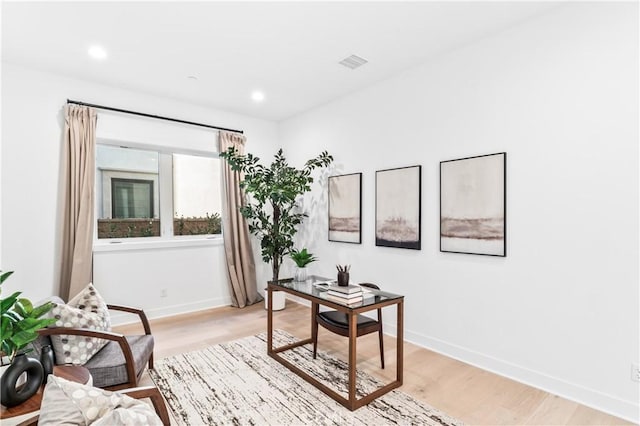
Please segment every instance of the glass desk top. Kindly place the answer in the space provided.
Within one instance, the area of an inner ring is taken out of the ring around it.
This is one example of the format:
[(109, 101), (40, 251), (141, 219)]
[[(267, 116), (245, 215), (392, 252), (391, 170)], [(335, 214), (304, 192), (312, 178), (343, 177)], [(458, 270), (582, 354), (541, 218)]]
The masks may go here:
[(329, 278), (318, 276), (311, 276), (305, 281), (281, 280), (277, 283), (270, 283), (271, 286), (285, 288), (301, 294), (311, 296), (344, 306), (348, 308), (359, 308), (365, 306), (373, 305), (382, 302), (403, 298), (404, 296), (386, 292), (381, 290), (377, 290), (363, 287), (363, 299), (355, 303), (344, 303), (328, 296), (328, 289), (331, 284), (335, 285), (335, 281)]

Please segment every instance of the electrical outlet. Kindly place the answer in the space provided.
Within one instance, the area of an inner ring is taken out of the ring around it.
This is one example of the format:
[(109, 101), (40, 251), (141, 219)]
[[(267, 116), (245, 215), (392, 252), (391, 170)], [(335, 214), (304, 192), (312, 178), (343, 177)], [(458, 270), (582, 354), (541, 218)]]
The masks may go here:
[(638, 364), (632, 364), (631, 371), (631, 378), (633, 381), (640, 382), (640, 365)]
[(168, 296), (168, 290), (166, 288), (162, 288), (160, 293), (160, 297), (164, 298)]

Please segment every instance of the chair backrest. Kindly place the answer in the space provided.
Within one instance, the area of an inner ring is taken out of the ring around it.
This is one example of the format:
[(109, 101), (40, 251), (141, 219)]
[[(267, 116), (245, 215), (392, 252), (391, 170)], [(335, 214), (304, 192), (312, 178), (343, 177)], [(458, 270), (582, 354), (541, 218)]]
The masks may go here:
[(370, 283), (360, 283), (358, 284), (362, 287), (372, 288), (373, 289), (380, 290), (380, 287), (374, 284)]
[[(380, 287), (375, 284), (371, 283), (362, 283), (358, 284), (362, 287), (365, 287), (377, 290), (380, 290)], [(381, 308), (378, 308), (377, 310), (378, 318), (378, 322), (382, 323), (382, 313)]]

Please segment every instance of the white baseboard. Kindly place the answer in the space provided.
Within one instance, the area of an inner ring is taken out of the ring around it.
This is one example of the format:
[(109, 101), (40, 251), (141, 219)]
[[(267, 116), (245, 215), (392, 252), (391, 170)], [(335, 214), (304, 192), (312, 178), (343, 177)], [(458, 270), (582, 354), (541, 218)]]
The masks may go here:
[[(207, 309), (228, 306), (232, 305), (230, 297), (221, 297), (217, 298), (209, 299), (188, 303), (148, 309), (144, 309), (148, 319), (155, 319), (188, 313), (191, 313)], [(134, 315), (115, 311), (111, 311), (111, 322), (113, 326), (129, 324), (139, 322), (138, 316)]]
[[(404, 340), (454, 359), (545, 391), (637, 424), (640, 419), (640, 406), (637, 402), (623, 400), (617, 397), (573, 383), (499, 359), (462, 347), (431, 337), (405, 330), (404, 335)], [(396, 326), (393, 322), (384, 324), (385, 332), (391, 335), (396, 336)]]

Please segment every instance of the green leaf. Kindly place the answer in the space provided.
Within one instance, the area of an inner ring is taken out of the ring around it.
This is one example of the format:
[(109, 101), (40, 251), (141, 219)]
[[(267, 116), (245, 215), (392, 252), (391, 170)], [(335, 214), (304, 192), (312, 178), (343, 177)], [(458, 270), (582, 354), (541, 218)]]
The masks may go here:
[(7, 298), (0, 301), (0, 312), (3, 313), (9, 310), (15, 303), (18, 297), (21, 293), (22, 292), (16, 292)]
[(50, 302), (47, 302), (37, 307), (33, 308), (33, 310), (31, 313), (31, 317), (34, 318), (39, 318), (43, 315), (50, 311), (54, 306), (54, 304)]
[(23, 331), (16, 333), (9, 339), (18, 350), (22, 348), (33, 341), (37, 339), (39, 333), (35, 333), (26, 331)]
[(14, 322), (18, 322), (22, 320), (24, 318), (21, 316), (13, 311), (7, 311), (1, 315), (3, 318), (6, 317), (10, 320)]
[(55, 323), (56, 319), (44, 319), (26, 318), (14, 324), (14, 328), (16, 328), (22, 331), (32, 331), (34, 332), (47, 326), (53, 323)]
[[(13, 271), (6, 271), (8, 272), (0, 273), (0, 284), (1, 284), (7, 279), (15, 272)], [(0, 272), (2, 272), (1, 270)]]
[(15, 345), (9, 339), (5, 340), (3, 339), (1, 343), (1, 351), (8, 355), (11, 358), (17, 349)]
[(24, 317), (28, 317), (32, 311), (33, 310), (33, 306), (31, 302), (27, 299), (23, 298), (21, 298), (16, 301), (14, 308), (18, 314), (19, 314)]
[(13, 331), (13, 325), (12, 321), (8, 318), (3, 316), (0, 320), (1, 329), (0, 332), (3, 340), (8, 338), (12, 335)]

